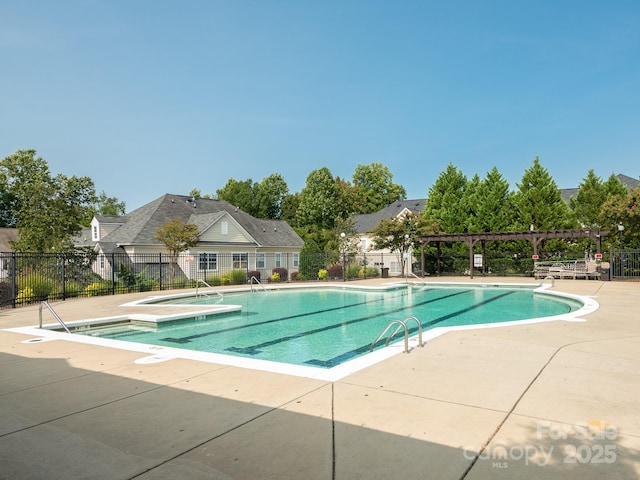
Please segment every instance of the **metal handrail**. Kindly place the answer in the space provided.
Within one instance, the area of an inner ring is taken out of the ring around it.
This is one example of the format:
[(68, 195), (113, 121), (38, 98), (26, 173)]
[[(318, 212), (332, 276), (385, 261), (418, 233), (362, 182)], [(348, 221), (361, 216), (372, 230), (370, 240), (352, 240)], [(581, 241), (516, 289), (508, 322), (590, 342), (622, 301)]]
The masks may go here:
[[(206, 286), (211, 289), (221, 298), (223, 298), (223, 294), (219, 291), (210, 286), (206, 281), (200, 279), (196, 279), (196, 298), (198, 295), (198, 285), (199, 283), (203, 283)], [(205, 294), (204, 294), (203, 295), (207, 297), (209, 296)]]
[(398, 327), (394, 330), (393, 334), (388, 337), (385, 346), (387, 346), (390, 340), (400, 328), (404, 328), (404, 332), (405, 348), (404, 353), (409, 353), (408, 340), (408, 330), (405, 323), (400, 320), (394, 320), (389, 323), (382, 332), (372, 343), (370, 347), (370, 352), (372, 352), (375, 345), (386, 333), (392, 326), (398, 324)]
[(265, 293), (268, 293), (267, 289), (264, 286), (256, 276), (252, 276), (249, 282), (251, 287), (251, 291), (254, 292), (254, 288), (253, 287), (254, 283), (254, 279), (255, 281), (262, 289)]
[(412, 272), (409, 275), (413, 277), (414, 277), (420, 281), (420, 283), (426, 284), (427, 283), (424, 279), (423, 277), (419, 277), (419, 276)]
[(409, 316), (402, 320), (395, 320), (390, 322), (380, 334), (372, 343), (370, 347), (370, 352), (372, 352), (375, 345), (387, 332), (392, 326), (396, 325), (396, 327), (393, 331), (387, 338), (384, 346), (388, 346), (389, 342), (400, 329), (404, 329), (405, 353), (409, 353), (408, 341), (409, 331), (406, 322), (413, 319), (418, 325), (418, 346), (423, 347), (424, 345), (422, 331), (422, 325), (416, 316)]
[(418, 327), (419, 343), (419, 347), (423, 347), (424, 346), (422, 332), (423, 332), (421, 323), (417, 317), (413, 316), (408, 316), (403, 321), (405, 325), (408, 320), (413, 320), (417, 323)]
[(42, 309), (43, 305), (46, 306), (56, 319), (62, 326), (66, 331), (67, 333), (71, 333), (69, 329), (59, 316), (47, 301), (42, 301), (39, 308), (39, 328), (42, 328)]

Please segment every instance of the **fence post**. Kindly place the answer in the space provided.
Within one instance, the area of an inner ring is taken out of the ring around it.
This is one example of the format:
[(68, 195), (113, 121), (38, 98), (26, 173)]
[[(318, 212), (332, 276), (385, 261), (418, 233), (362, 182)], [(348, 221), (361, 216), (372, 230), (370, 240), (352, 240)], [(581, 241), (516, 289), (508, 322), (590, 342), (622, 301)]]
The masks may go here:
[(159, 288), (161, 292), (163, 289), (163, 281), (162, 262), (162, 253), (160, 252), (158, 253), (159, 257)]
[(17, 259), (17, 255), (15, 251), (12, 252), (11, 273), (11, 279), (12, 301), (12, 308), (16, 308), (17, 304), (16, 300), (17, 300), (18, 291), (17, 284), (17, 270), (16, 265)]
[(66, 254), (63, 252), (61, 256), (61, 266), (62, 294), (62, 301), (66, 300), (66, 294), (65, 287), (66, 283), (65, 279), (66, 273)]
[(115, 271), (116, 267), (115, 262), (115, 252), (111, 252), (111, 282), (112, 295), (116, 295), (115, 288), (115, 284), (116, 286), (115, 279)]

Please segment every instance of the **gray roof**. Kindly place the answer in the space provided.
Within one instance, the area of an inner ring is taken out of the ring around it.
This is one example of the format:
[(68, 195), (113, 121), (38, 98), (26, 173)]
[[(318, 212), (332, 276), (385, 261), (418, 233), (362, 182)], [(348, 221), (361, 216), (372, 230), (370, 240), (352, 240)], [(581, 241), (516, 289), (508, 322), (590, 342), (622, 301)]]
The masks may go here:
[(626, 186), (628, 190), (632, 190), (636, 188), (640, 187), (640, 180), (621, 174), (616, 175), (616, 177)]
[(8, 228), (2, 227), (0, 230), (0, 252), (10, 252), (14, 250), (10, 243), (12, 241), (16, 242), (19, 238), (18, 228)]
[[(628, 191), (630, 191), (636, 188), (640, 187), (640, 180), (621, 174), (615, 175), (621, 183), (626, 186)], [(579, 188), (568, 188), (566, 189), (562, 189), (560, 190), (562, 198), (565, 202), (569, 203), (571, 197), (575, 197), (577, 195)]]
[(264, 247), (302, 247), (304, 242), (285, 221), (256, 218), (225, 201), (213, 199), (195, 198), (182, 195), (166, 194), (149, 203), (144, 205), (122, 217), (106, 217), (107, 223), (124, 223), (99, 241), (101, 246), (112, 245), (160, 245), (159, 241), (154, 238), (157, 231), (166, 223), (173, 220), (179, 220), (197, 225), (201, 231), (225, 213), (229, 214), (255, 241), (256, 245)]
[(397, 201), (385, 207), (377, 212), (369, 214), (362, 214), (354, 216), (354, 224), (355, 228), (358, 233), (367, 233), (372, 231), (379, 223), (383, 219), (390, 219), (395, 218), (406, 209), (416, 214), (421, 213), (425, 207), (426, 199), (413, 199), (411, 200)]

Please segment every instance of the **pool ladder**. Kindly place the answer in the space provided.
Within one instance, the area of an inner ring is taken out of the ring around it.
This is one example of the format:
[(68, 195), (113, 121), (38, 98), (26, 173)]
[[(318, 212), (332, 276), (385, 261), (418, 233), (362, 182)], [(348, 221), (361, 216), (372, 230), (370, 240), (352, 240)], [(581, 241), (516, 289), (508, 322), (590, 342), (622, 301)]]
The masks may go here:
[(393, 331), (387, 338), (385, 345), (386, 347), (393, 337), (400, 329), (404, 329), (404, 353), (409, 353), (409, 330), (407, 326), (407, 321), (412, 320), (418, 324), (418, 346), (423, 348), (422, 326), (419, 320), (414, 316), (410, 316), (402, 320), (394, 320), (389, 323), (372, 343), (370, 347), (370, 352), (372, 352), (377, 342), (394, 326), (396, 327)]
[(252, 276), (249, 281), (251, 288), (251, 292), (254, 292), (254, 280), (260, 288), (266, 293), (268, 293), (267, 289), (264, 286), (256, 276)]
[[(199, 282), (203, 284), (207, 287), (213, 290), (221, 299), (223, 298), (223, 294), (219, 291), (214, 289), (205, 281), (200, 279), (196, 279), (196, 298), (199, 296), (198, 289)], [(203, 293), (202, 296), (206, 297), (207, 298), (211, 298), (205, 293)]]
[(42, 301), (39, 308), (39, 328), (42, 328), (42, 316), (43, 306), (46, 306), (47, 308), (53, 315), (59, 323), (60, 323), (67, 333), (71, 333), (69, 329), (59, 316), (47, 301)]

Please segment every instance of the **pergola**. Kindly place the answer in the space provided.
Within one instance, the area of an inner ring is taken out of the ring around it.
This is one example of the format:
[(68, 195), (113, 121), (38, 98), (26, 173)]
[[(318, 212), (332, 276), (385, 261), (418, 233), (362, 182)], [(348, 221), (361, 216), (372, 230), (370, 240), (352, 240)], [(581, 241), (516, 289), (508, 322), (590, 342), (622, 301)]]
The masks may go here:
[(533, 257), (537, 258), (539, 244), (545, 240), (554, 239), (588, 238), (596, 243), (597, 253), (601, 254), (601, 238), (609, 235), (609, 232), (597, 230), (585, 229), (581, 230), (533, 230), (521, 232), (499, 232), (477, 233), (449, 234), (437, 234), (420, 236), (418, 239), (421, 244), (421, 262), (422, 272), (424, 272), (424, 248), (428, 243), (437, 242), (439, 247), (440, 243), (445, 242), (465, 242), (469, 247), (469, 272), (470, 278), (473, 278), (474, 266), (474, 247), (479, 242), (483, 244), (487, 241), (505, 241), (526, 240), (532, 243), (533, 249)]

